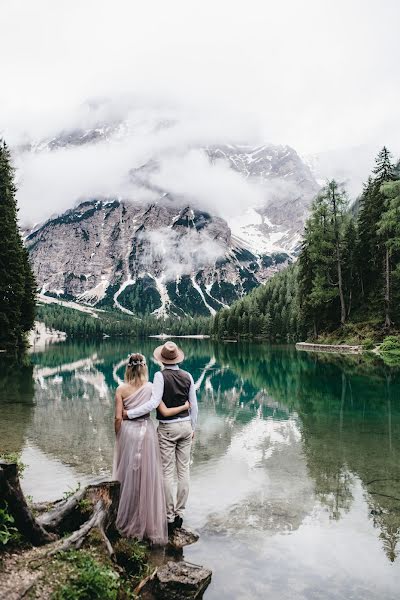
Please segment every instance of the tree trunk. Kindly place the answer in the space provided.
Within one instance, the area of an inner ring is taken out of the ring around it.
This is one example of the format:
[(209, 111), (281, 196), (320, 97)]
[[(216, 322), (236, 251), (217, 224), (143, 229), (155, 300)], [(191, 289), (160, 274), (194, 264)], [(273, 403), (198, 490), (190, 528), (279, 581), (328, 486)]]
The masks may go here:
[(386, 246), (385, 261), (385, 298), (384, 296), (385, 304), (385, 328), (388, 329), (391, 327), (390, 310), (390, 255), (389, 250)]
[(351, 317), (350, 316), (352, 305), (352, 290), (350, 290), (349, 295), (348, 303), (347, 314), (347, 318)]
[(36, 546), (48, 543), (54, 540), (54, 536), (46, 531), (38, 521), (34, 518), (29, 507), (26, 502), (24, 495), (20, 486), (19, 477), (16, 463), (10, 463), (6, 461), (0, 461), (0, 498), (6, 502), (8, 511), (13, 517), (15, 521), (15, 525), (19, 532), (34, 545)]
[(347, 304), (347, 320), (350, 316), (350, 315), (352, 307), (352, 293), (353, 289), (352, 285), (353, 279), (353, 269), (352, 265), (350, 269), (349, 280), (350, 284), (349, 285), (348, 306)]
[(341, 310), (341, 315), (340, 322), (342, 327), (345, 323), (346, 319), (346, 308), (344, 295), (343, 288), (342, 267), (341, 260), (340, 243), (339, 236), (339, 229), (337, 219), (337, 206), (335, 189), (332, 187), (332, 193), (333, 213), (334, 219), (335, 241), (336, 258), (337, 262), (338, 283), (340, 300)]
[[(115, 530), (115, 525), (119, 503), (120, 483), (116, 481), (108, 481), (88, 486), (67, 500), (55, 504), (52, 508), (35, 519), (26, 501), (20, 485), (16, 463), (10, 463), (6, 461), (0, 461), (0, 497), (7, 505), (7, 510), (13, 517), (15, 521), (15, 526), (21, 534), (35, 546), (56, 542), (49, 547), (49, 555), (72, 548), (80, 548), (88, 535), (95, 527), (99, 530), (110, 556), (114, 556), (114, 551), (106, 533)], [(56, 539), (67, 530), (75, 530), (68, 538)], [(80, 503), (83, 499), (85, 503), (85, 510), (81, 510)]]
[[(93, 508), (93, 511), (85, 522), (67, 538), (63, 538), (61, 542), (56, 544), (49, 554), (52, 555), (73, 548), (77, 549), (81, 547), (85, 540), (93, 529), (97, 528), (100, 532), (110, 557), (114, 557), (114, 550), (108, 537), (107, 533), (115, 528), (115, 524), (119, 502), (120, 486), (119, 482), (111, 481), (88, 486), (85, 490), (84, 498), (89, 501)], [(54, 520), (54, 514), (51, 519)]]
[(343, 290), (342, 272), (341, 267), (341, 263), (340, 252), (339, 247), (337, 242), (337, 247), (336, 251), (337, 259), (338, 280), (341, 311), (341, 317), (340, 321), (342, 327), (345, 323), (346, 319), (346, 308)]
[(81, 489), (72, 496), (66, 500), (58, 502), (49, 510), (40, 515), (37, 520), (46, 530), (53, 531), (57, 531), (59, 534), (64, 528), (64, 524), (68, 526), (68, 520), (73, 520), (73, 513), (79, 511), (79, 504), (86, 494), (86, 488)]

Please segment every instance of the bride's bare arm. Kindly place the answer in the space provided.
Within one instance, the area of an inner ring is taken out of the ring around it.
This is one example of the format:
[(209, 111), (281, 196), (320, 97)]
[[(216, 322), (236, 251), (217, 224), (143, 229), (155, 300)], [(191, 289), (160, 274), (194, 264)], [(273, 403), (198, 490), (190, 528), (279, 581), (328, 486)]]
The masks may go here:
[(161, 401), (158, 407), (158, 409), (161, 414), (166, 417), (174, 416), (180, 413), (181, 412), (189, 409), (190, 405), (188, 401), (183, 405), (179, 407), (169, 408), (167, 408), (167, 407), (163, 401)]
[(123, 412), (123, 403), (122, 396), (121, 392), (119, 388), (117, 388), (115, 396), (115, 420), (114, 424), (115, 432), (117, 435), (120, 429), (123, 418), (122, 414)]

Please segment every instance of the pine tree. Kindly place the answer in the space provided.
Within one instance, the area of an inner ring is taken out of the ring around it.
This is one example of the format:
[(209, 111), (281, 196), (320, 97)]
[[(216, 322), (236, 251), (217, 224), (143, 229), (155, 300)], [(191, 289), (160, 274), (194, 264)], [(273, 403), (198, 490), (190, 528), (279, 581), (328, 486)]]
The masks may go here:
[(388, 150), (385, 145), (378, 154), (375, 167), (373, 170), (374, 176), (375, 174), (374, 181), (380, 187), (383, 183), (391, 181), (395, 179), (395, 166), (392, 160), (392, 155)]
[(392, 323), (391, 316), (392, 295), (391, 290), (392, 266), (393, 256), (400, 251), (400, 181), (396, 181), (383, 184), (381, 190), (386, 199), (384, 211), (378, 224), (378, 234), (382, 238), (385, 248), (385, 327), (389, 329)]
[(389, 152), (385, 146), (377, 156), (373, 176), (368, 179), (360, 199), (360, 207), (358, 219), (359, 242), (357, 252), (360, 259), (360, 279), (362, 295), (371, 312), (376, 312), (382, 303), (381, 292), (384, 284), (385, 260), (385, 247), (381, 236), (378, 232), (378, 226), (385, 208), (385, 197), (382, 191), (382, 183), (393, 181), (396, 176), (396, 171)]
[(17, 218), (16, 189), (14, 182), (14, 171), (12, 166), (10, 153), (4, 141), (0, 140), (0, 347), (14, 353), (22, 348), (24, 343), (24, 334), (33, 327), (35, 307), (35, 290), (36, 286), (26, 250), (23, 245), (18, 226)]
[(358, 240), (355, 220), (353, 217), (348, 219), (345, 227), (344, 236), (343, 259), (343, 269), (344, 285), (346, 297), (347, 312), (347, 316), (349, 319), (351, 313), (353, 297), (353, 294), (357, 284), (356, 277), (358, 269), (358, 259), (357, 250)]
[(271, 329), (272, 321), (270, 313), (268, 309), (267, 310), (262, 321), (262, 325), (261, 332), (264, 338), (270, 339), (271, 335)]
[(342, 275), (343, 266), (342, 251), (345, 214), (347, 207), (347, 199), (344, 191), (340, 189), (336, 181), (333, 180), (328, 183), (324, 197), (331, 215), (334, 241), (338, 288), (341, 311), (340, 322), (343, 327), (346, 319), (346, 306), (344, 294), (343, 273)]
[(300, 278), (300, 302), (306, 323), (312, 325), (313, 337), (317, 336), (320, 324), (325, 327), (332, 321), (333, 303), (337, 294), (335, 261), (335, 239), (334, 232), (329, 204), (326, 199), (329, 191), (326, 186), (313, 203), (311, 213), (306, 225), (303, 245), (299, 260)]
[(229, 311), (222, 310), (219, 315), (218, 326), (218, 337), (221, 338), (225, 337), (227, 332), (227, 318), (226, 313)]

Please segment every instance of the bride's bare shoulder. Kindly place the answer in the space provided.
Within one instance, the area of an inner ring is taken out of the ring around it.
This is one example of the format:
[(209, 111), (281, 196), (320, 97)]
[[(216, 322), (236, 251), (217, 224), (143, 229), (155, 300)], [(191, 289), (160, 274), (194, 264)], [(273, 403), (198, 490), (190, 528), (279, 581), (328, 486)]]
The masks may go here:
[(120, 383), (116, 389), (116, 393), (118, 393), (123, 395), (128, 391), (130, 386), (129, 385), (125, 383)]

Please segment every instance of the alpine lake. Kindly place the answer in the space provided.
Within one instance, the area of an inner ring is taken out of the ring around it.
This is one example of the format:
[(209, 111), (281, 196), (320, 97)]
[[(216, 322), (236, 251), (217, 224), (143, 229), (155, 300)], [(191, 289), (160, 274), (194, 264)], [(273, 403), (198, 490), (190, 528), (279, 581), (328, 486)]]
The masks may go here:
[[(213, 569), (213, 579), (204, 596), (207, 600), (270, 598), (274, 600), (399, 599), (400, 586), (400, 369), (370, 357), (311, 354), (286, 346), (184, 339), (179, 341), (187, 357), (183, 366), (192, 373), (198, 387), (199, 422), (193, 447), (190, 496), (185, 524), (199, 532), (201, 540), (184, 550), (184, 559)], [(114, 441), (114, 391), (124, 372), (123, 362), (131, 351), (141, 351), (148, 357), (151, 378), (157, 367), (151, 359), (153, 349), (159, 342), (155, 339), (115, 341), (109, 339), (101, 342), (63, 342), (31, 354), (33, 367), (0, 371), (0, 451), (20, 452), (26, 466), (22, 483), (24, 491), (36, 501), (55, 500), (78, 485), (111, 475)]]

